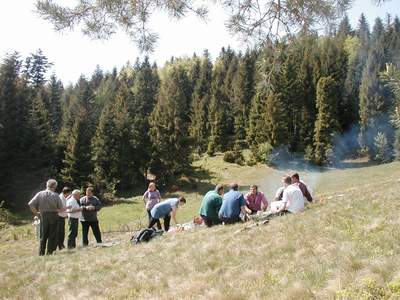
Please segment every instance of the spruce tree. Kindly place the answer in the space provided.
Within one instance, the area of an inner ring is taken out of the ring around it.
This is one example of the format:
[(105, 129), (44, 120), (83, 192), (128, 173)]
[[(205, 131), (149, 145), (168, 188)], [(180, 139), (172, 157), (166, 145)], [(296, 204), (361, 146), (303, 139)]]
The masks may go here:
[(151, 115), (150, 120), (151, 129), (150, 130), (151, 140), (154, 147), (153, 149), (151, 171), (158, 176), (161, 181), (166, 182), (172, 180), (184, 172), (190, 165), (191, 142), (188, 129), (190, 120), (189, 109), (188, 105), (190, 96), (186, 88), (189, 82), (185, 71), (181, 64), (171, 64), (164, 67), (162, 77), (159, 93), (158, 101)]
[(329, 159), (328, 154), (332, 150), (333, 135), (338, 131), (339, 127), (337, 120), (337, 109), (336, 102), (337, 104), (336, 86), (337, 84), (332, 77), (323, 77), (319, 79), (317, 86), (317, 100), (316, 104), (317, 112), (317, 117), (315, 125), (314, 142), (314, 160), (319, 166), (327, 163)]
[(61, 99), (63, 92), (63, 85), (61, 81), (57, 79), (54, 73), (50, 78), (50, 81), (47, 88), (49, 107), (48, 106), (50, 117), (51, 131), (56, 137), (60, 131), (62, 125), (62, 121), (63, 117), (62, 114)]
[(209, 105), (211, 98), (212, 67), (211, 59), (207, 50), (205, 50), (201, 60), (199, 77), (195, 85), (192, 98), (191, 111), (191, 115), (190, 134), (199, 153), (204, 153), (207, 149), (207, 143), (210, 131), (208, 119), (209, 117)]

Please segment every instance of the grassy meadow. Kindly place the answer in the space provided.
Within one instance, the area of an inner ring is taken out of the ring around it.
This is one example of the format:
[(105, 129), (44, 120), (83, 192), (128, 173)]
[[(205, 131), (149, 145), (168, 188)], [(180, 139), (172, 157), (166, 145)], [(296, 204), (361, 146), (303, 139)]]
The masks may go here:
[[(113, 247), (99, 248), (91, 246), (71, 251), (62, 251), (51, 257), (37, 257), (38, 243), (35, 239), (31, 223), (0, 230), (0, 299), (73, 299), (77, 298), (110, 299), (400, 299), (400, 162), (376, 166), (370, 166), (361, 161), (350, 164), (348, 168), (317, 171), (293, 167), (312, 188), (319, 201), (309, 206), (305, 213), (274, 218), (267, 224), (248, 228), (246, 224), (216, 227), (209, 229), (202, 227), (192, 231), (169, 233), (146, 244), (133, 246), (129, 244), (131, 231), (147, 224), (147, 219), (140, 196), (131, 197), (126, 203), (103, 208), (99, 216), (104, 242), (114, 243)], [(189, 202), (178, 213), (178, 221), (183, 222), (191, 220), (197, 213), (203, 194), (217, 183), (239, 182), (242, 191), (246, 191), (251, 183), (257, 183), (270, 200), (287, 169), (274, 169), (259, 165), (251, 167), (224, 163), (221, 156), (210, 158), (203, 158), (195, 162), (196, 177), (182, 181), (178, 186)], [(161, 193), (164, 198), (175, 194)], [(90, 232), (91, 244), (94, 240)]]

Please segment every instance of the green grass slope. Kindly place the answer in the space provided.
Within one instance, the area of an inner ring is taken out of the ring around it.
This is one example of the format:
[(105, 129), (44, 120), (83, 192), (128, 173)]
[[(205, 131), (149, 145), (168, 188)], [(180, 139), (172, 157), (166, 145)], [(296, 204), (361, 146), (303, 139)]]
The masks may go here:
[[(400, 297), (400, 162), (385, 165), (336, 170), (328, 170), (321, 173), (299, 170), (305, 181), (314, 185), (314, 191), (321, 201), (310, 206), (304, 213), (275, 218), (268, 224), (245, 229), (245, 225), (222, 226), (168, 234), (147, 244), (135, 246), (129, 244), (130, 233), (126, 231), (146, 223), (145, 214), (139, 197), (133, 198), (131, 203), (104, 208), (99, 215), (105, 242), (116, 242), (115, 246), (107, 248), (90, 247), (73, 251), (62, 251), (51, 257), (37, 257), (37, 245), (30, 224), (2, 230), (0, 240), (0, 298), (9, 299), (60, 299), (83, 298), (108, 299), (329, 299), (396, 299)], [(181, 186), (190, 203), (177, 214), (180, 221), (189, 220), (196, 214), (203, 192), (218, 182), (228, 183), (235, 180), (245, 189), (251, 183), (258, 183), (270, 199), (285, 170), (274, 170), (264, 166), (241, 167), (224, 163), (220, 157), (199, 160), (195, 165), (206, 173), (195, 181)]]

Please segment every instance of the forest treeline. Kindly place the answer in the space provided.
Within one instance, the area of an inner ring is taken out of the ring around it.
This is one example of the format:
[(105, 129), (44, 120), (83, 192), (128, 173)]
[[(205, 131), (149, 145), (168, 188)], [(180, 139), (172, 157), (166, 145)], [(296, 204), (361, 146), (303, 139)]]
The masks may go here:
[(256, 161), (271, 162), (278, 152), (295, 153), (316, 164), (323, 165), (346, 158), (367, 154), (373, 160), (384, 162), (394, 159), (399, 150), (400, 136), (392, 117), (396, 106), (396, 98), (386, 77), (381, 75), (388, 68), (400, 67), (400, 19), (394, 18), (376, 19), (371, 31), (365, 16), (361, 15), (357, 27), (352, 29), (347, 16), (328, 34), (306, 33), (274, 43), (266, 43), (262, 48), (241, 53), (224, 47), (214, 62), (206, 49), (201, 56), (194, 55), (189, 58), (172, 58), (160, 69), (147, 58), (125, 66), (119, 71), (104, 72), (98, 67), (90, 78), (80, 77), (76, 84), (66, 86), (54, 75), (47, 77), (51, 64), (41, 50), (22, 60), (17, 52), (4, 57), (0, 67), (0, 197), (9, 207), (18, 208), (25, 204), (29, 196), (50, 176), (74, 187), (82, 187), (92, 184), (104, 191), (115, 192), (127, 191), (144, 182), (149, 171), (162, 182), (171, 182), (189, 169), (194, 155), (229, 151), (234, 162), (245, 163), (239, 151), (249, 147), (253, 153), (250, 164)]

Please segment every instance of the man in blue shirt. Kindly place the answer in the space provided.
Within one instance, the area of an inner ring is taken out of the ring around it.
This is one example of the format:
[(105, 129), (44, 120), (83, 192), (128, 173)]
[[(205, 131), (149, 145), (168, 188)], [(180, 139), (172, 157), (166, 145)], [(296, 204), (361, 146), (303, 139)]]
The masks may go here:
[(186, 203), (186, 199), (182, 196), (178, 198), (171, 198), (157, 204), (152, 208), (150, 213), (151, 217), (150, 222), (148, 228), (152, 228), (157, 222), (160, 218), (164, 218), (164, 228), (165, 232), (168, 232), (170, 224), (171, 216), (175, 224), (177, 224), (176, 213), (178, 208)]
[(226, 224), (231, 224), (240, 221), (240, 213), (242, 212), (245, 217), (247, 215), (246, 208), (246, 202), (244, 198), (243, 194), (238, 191), (238, 184), (233, 182), (230, 186), (230, 191), (223, 196), (223, 200), (222, 205), (219, 211), (219, 216), (220, 220)]

